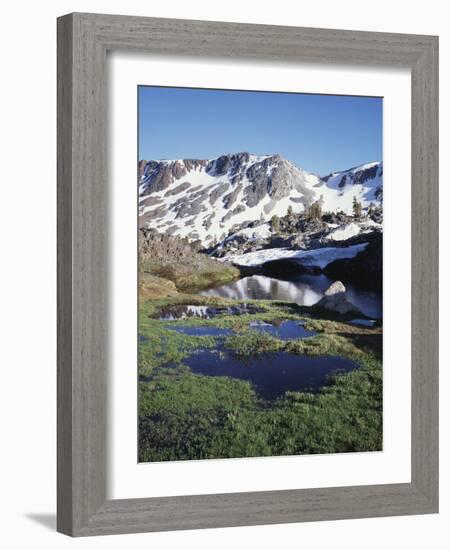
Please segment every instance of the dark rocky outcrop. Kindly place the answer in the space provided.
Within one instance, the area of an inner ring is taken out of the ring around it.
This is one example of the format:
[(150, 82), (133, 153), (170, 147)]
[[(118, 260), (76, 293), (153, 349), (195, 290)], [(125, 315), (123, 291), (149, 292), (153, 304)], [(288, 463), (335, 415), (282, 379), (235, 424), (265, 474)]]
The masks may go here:
[(162, 205), (148, 211), (143, 215), (139, 216), (139, 221), (140, 227), (145, 227), (147, 220), (151, 219), (155, 219), (162, 218), (166, 215), (167, 211), (166, 207)]
[(189, 182), (183, 182), (183, 183), (177, 186), (173, 189), (169, 191), (166, 192), (164, 196), (172, 196), (180, 193), (188, 189), (191, 185)]
[(353, 284), (362, 288), (371, 289), (378, 291), (382, 291), (382, 273), (383, 269), (382, 238), (382, 233), (373, 233), (370, 237), (365, 239), (370, 241), (366, 248), (352, 259), (344, 259), (336, 260), (327, 265), (323, 270), (325, 274), (332, 278), (342, 280)]
[(145, 168), (148, 162), (148, 161), (143, 159), (138, 162), (138, 175), (139, 179), (141, 178), (144, 173)]
[(236, 215), (245, 211), (245, 207), (242, 205), (238, 205), (237, 207), (227, 213), (222, 219), (223, 223), (224, 222), (231, 218), (231, 217)]
[(379, 167), (377, 164), (371, 166), (364, 169), (360, 170), (354, 174), (353, 181), (352, 180), (353, 185), (358, 184), (362, 184), (371, 179), (376, 178)]
[(150, 196), (145, 199), (146, 200), (141, 201), (140, 206), (143, 207), (148, 207), (157, 205), (164, 201), (159, 197)]
[(182, 218), (188, 217), (199, 214), (201, 212), (206, 210), (202, 197), (198, 197), (198, 198), (191, 202), (186, 201), (181, 199), (180, 205), (178, 209), (176, 217), (177, 219)]
[(184, 159), (183, 162), (185, 166), (187, 171), (196, 170), (200, 169), (206, 166), (208, 162), (206, 160), (196, 159)]
[(223, 196), (223, 203), (225, 208), (229, 209), (235, 202), (239, 194), (242, 190), (243, 186), (241, 185), (237, 185), (231, 192)]
[(239, 173), (243, 165), (247, 164), (251, 155), (247, 152), (240, 153), (223, 155), (212, 161), (210, 161), (206, 167), (206, 171), (213, 176), (220, 176), (228, 173), (232, 177)]
[(146, 193), (150, 191), (150, 186), (152, 192), (158, 192), (166, 189), (176, 180), (187, 174), (187, 170), (184, 164), (179, 161), (167, 162), (149, 161), (143, 170), (143, 175), (145, 178), (144, 185)]
[(339, 188), (343, 188), (346, 185), (347, 181), (347, 174), (344, 174), (341, 179), (338, 185)]
[(229, 189), (230, 185), (229, 183), (225, 182), (221, 182), (210, 192), (209, 197), (210, 204), (214, 206), (214, 205), (218, 199), (220, 197)]

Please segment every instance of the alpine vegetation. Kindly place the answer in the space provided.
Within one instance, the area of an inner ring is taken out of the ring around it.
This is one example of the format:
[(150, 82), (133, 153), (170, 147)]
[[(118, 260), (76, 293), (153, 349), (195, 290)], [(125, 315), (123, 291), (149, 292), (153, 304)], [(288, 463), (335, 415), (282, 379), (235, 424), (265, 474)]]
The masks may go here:
[[(139, 263), (139, 407), (138, 416), (139, 438), (138, 458), (140, 462), (376, 451), (382, 450), (383, 402), (382, 348), (383, 230), (383, 162), (376, 160), (330, 173), (311, 173), (284, 156), (270, 151), (263, 154), (238, 151), (208, 158), (143, 159), (138, 161)], [(201, 100), (207, 104), (192, 140), (208, 151), (209, 140), (235, 134), (235, 126), (251, 141), (258, 138), (248, 130), (249, 119), (255, 127), (265, 119), (268, 142), (279, 121), (270, 126), (270, 110), (265, 111), (266, 119), (242, 95), (242, 111), (235, 96), (228, 112), (227, 92), (212, 96), (204, 93)], [(176, 116), (161, 117), (169, 102), (144, 104), (141, 123), (154, 143), (162, 140), (170, 150), (172, 141), (183, 144), (180, 132), (200, 103), (192, 89), (183, 103)], [(339, 119), (344, 99), (334, 102), (325, 96), (268, 98), (280, 117), (293, 105), (290, 117), (309, 116), (301, 107), (305, 101), (326, 128), (327, 107)], [(354, 133), (366, 122), (375, 134), (377, 126), (359, 113), (348, 123)], [(322, 132), (311, 133), (317, 151), (323, 142), (331, 155), (332, 148)], [(345, 154), (346, 150), (339, 137), (329, 139)], [(166, 98), (164, 89), (153, 93), (152, 98)], [(291, 140), (299, 137), (286, 130), (286, 134)]]

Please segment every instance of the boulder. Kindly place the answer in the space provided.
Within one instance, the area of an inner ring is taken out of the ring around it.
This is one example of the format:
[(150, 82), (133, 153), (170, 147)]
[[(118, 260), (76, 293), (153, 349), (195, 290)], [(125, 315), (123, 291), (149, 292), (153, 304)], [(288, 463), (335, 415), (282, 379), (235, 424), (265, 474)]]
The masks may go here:
[(341, 281), (335, 281), (325, 292), (323, 297), (316, 305), (316, 307), (344, 315), (349, 313), (362, 315), (358, 308), (347, 299), (346, 294), (346, 289)]
[(341, 281), (336, 281), (325, 291), (324, 295), (327, 296), (333, 296), (337, 294), (344, 293), (345, 295), (346, 289), (344, 285)]

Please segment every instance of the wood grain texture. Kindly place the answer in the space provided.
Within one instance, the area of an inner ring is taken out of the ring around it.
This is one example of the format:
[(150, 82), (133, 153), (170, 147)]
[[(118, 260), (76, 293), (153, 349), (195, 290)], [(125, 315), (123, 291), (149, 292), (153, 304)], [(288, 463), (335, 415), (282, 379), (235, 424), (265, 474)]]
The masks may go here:
[(413, 65), (411, 74), (412, 82), (412, 215), (412, 316), (411, 320), (412, 362), (412, 478), (416, 487), (433, 501), (437, 510), (438, 504), (438, 316), (439, 305), (438, 288), (438, 256), (439, 250), (438, 231), (438, 43), (436, 39), (422, 53)]
[(58, 435), (57, 456), (57, 529), (63, 532), (71, 533), (73, 492), (71, 427), (72, 423), (72, 294), (71, 290), (72, 270), (72, 233), (71, 229), (72, 211), (71, 175), (72, 167), (72, 102), (71, 98), (72, 82), (72, 19), (68, 17), (58, 20), (58, 56), (57, 63), (58, 103), (57, 107), (58, 117), (57, 170), (58, 183), (57, 188), (58, 217), (57, 222), (57, 275), (58, 283), (57, 306), (58, 323), (57, 328), (57, 391), (58, 395), (57, 414)]
[[(106, 177), (105, 119), (106, 111), (105, 49), (79, 17), (73, 15), (59, 20), (58, 30), (60, 79), (59, 90), (59, 198), (58, 215), (60, 222), (58, 257), (59, 281), (59, 311), (61, 323), (58, 346), (60, 351), (58, 397), (59, 422), (58, 427), (60, 458), (58, 462), (58, 474), (68, 491), (59, 488), (58, 503), (58, 529), (73, 534), (80, 530), (105, 501), (106, 489), (106, 415), (107, 333), (107, 223), (108, 191)], [(64, 461), (69, 453), (70, 461)]]
[[(438, 510), (438, 284), (438, 190), (438, 42), (437, 37), (365, 32), (88, 14), (71, 14), (58, 19), (58, 450), (58, 531), (75, 536), (265, 524), (395, 515), (432, 513)], [(108, 276), (108, 193), (106, 147), (106, 51), (120, 49), (181, 56), (208, 56), (274, 61), (401, 66), (411, 68), (412, 81), (412, 482), (404, 484), (121, 500), (106, 500), (106, 389), (108, 366)]]

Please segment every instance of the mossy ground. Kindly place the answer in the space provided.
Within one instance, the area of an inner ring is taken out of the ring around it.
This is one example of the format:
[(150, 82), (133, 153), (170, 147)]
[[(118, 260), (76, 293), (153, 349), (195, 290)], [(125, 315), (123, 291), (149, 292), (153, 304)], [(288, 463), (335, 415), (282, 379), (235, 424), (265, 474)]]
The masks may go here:
[(214, 264), (208, 269), (201, 269), (197, 270), (183, 264), (178, 264), (172, 263), (152, 267), (151, 274), (159, 278), (173, 282), (177, 289), (180, 291), (194, 292), (200, 289), (209, 287), (222, 285), (239, 278), (240, 273), (238, 269), (232, 266), (225, 266), (219, 265), (217, 268)]
[[(187, 318), (177, 322), (187, 326), (210, 326), (233, 329), (234, 335), (220, 338), (221, 347), (230, 352), (251, 357), (258, 353), (281, 351), (298, 354), (323, 355), (340, 355), (358, 362), (360, 369), (331, 377), (328, 385), (317, 393), (287, 392), (275, 402), (267, 402), (259, 397), (249, 382), (226, 377), (210, 377), (192, 373), (182, 361), (197, 349), (215, 348), (218, 340), (210, 336), (190, 336), (167, 329), (168, 322), (156, 319), (159, 309), (169, 305), (180, 304), (224, 306), (237, 303), (231, 300), (179, 293), (174, 296), (152, 299), (142, 296), (140, 300), (139, 389), (139, 461), (187, 460), (192, 459), (261, 456), (382, 450), (382, 400), (381, 327), (369, 328), (357, 327), (337, 320), (316, 318), (310, 310), (289, 302), (253, 301), (262, 311), (258, 313), (241, 315), (221, 315), (211, 319)], [(249, 330), (249, 321), (295, 320), (304, 321), (306, 328), (317, 332), (316, 336), (305, 339), (282, 341), (275, 337)]]

